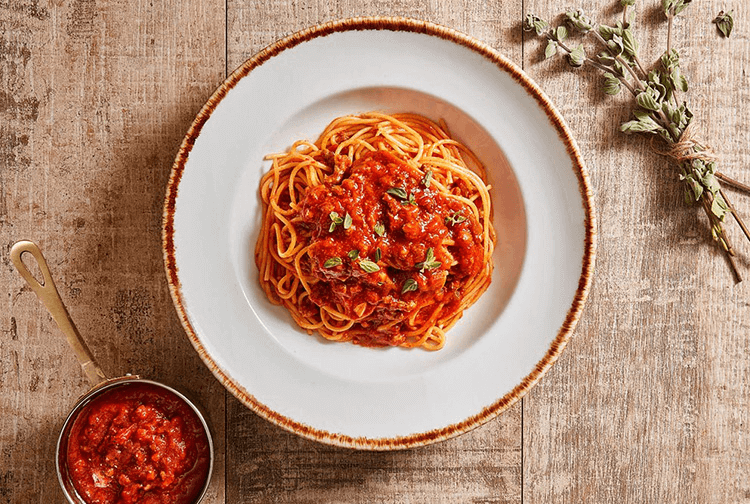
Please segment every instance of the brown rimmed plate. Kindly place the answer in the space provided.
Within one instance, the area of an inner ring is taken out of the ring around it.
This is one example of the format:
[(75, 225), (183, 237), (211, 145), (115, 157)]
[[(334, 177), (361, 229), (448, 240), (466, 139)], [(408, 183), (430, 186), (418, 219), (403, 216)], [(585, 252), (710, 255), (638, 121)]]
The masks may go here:
[[(419, 446), (458, 435), (492, 419), (525, 394), (553, 364), (564, 348), (581, 313), (592, 279), (596, 243), (595, 216), (587, 171), (564, 120), (538, 86), (515, 65), (488, 46), (459, 32), (427, 22), (396, 18), (356, 18), (324, 24), (289, 36), (261, 51), (236, 70), (206, 103), (188, 132), (173, 167), (164, 208), (163, 246), (166, 270), (173, 300), (189, 339), (208, 367), (227, 389), (259, 415), (296, 434), (325, 443), (361, 449), (387, 450)], [(492, 286), (448, 334), (446, 346), (438, 352), (393, 348), (376, 350), (325, 341), (298, 329), (285, 309), (269, 304), (258, 284), (252, 251), (260, 228), (259, 179), (269, 166), (264, 155), (286, 149), (298, 138), (314, 139), (334, 117), (371, 110), (417, 113), (446, 122), (455, 137), (470, 147), (488, 168), (498, 240)]]

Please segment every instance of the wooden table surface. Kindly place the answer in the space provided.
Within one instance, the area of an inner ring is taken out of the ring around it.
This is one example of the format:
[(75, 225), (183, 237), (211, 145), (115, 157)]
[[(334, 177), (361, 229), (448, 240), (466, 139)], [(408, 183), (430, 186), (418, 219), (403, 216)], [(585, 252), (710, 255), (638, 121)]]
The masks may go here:
[[(685, 205), (674, 167), (651, 149), (649, 139), (618, 133), (632, 106), (629, 96), (603, 97), (595, 70), (570, 71), (562, 60), (544, 61), (542, 41), (520, 31), (527, 11), (554, 18), (569, 4), (551, 0), (372, 0), (363, 4), (347, 0), (0, 0), (0, 412), (0, 503), (63, 502), (52, 462), (57, 433), (73, 402), (90, 387), (50, 316), (12, 267), (7, 254), (13, 242), (26, 237), (40, 243), (71, 314), (103, 368), (113, 377), (130, 371), (176, 385), (197, 396), (209, 412), (216, 443), (217, 463), (206, 503), (516, 503), (750, 503), (750, 245), (732, 225), (739, 265), (748, 280), (737, 286), (697, 207)], [(590, 171), (598, 214), (599, 247), (594, 284), (575, 335), (556, 365), (528, 395), (499, 417), (469, 433), (444, 443), (402, 452), (370, 453), (323, 446), (282, 431), (245, 408), (212, 377), (185, 337), (171, 301), (163, 268), (160, 237), (164, 191), (177, 148), (199, 108), (230, 71), (270, 42), (307, 26), (355, 15), (401, 15), (429, 20), (468, 33), (504, 53), (541, 85), (568, 121)], [(687, 96), (705, 137), (721, 158), (721, 171), (750, 183), (750, 81), (750, 18), (741, 0), (706, 0), (694, 3), (675, 24), (675, 41), (692, 87)], [(666, 29), (659, 15), (660, 0), (638, 0), (636, 22), (645, 62), (655, 62), (664, 50)], [(612, 22), (621, 14), (615, 0), (579, 0), (578, 5), (601, 21)], [(735, 34), (722, 40), (711, 21), (719, 11), (735, 8)], [(731, 192), (739, 211), (750, 217), (750, 196)]]

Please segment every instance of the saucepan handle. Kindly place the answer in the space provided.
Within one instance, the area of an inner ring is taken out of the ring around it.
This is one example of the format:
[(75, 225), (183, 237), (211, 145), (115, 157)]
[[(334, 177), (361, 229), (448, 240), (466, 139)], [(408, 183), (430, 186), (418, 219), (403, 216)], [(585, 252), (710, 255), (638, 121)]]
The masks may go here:
[[(10, 257), (12, 262), (21, 275), (45, 306), (60, 329), (65, 335), (69, 344), (74, 351), (89, 381), (94, 385), (98, 384), (107, 380), (106, 376), (94, 359), (85, 342), (80, 335), (61, 299), (42, 252), (36, 244), (30, 241), (23, 240), (14, 244), (10, 252)], [(22, 260), (23, 253), (28, 253), (35, 259), (42, 274), (41, 281), (36, 278)]]

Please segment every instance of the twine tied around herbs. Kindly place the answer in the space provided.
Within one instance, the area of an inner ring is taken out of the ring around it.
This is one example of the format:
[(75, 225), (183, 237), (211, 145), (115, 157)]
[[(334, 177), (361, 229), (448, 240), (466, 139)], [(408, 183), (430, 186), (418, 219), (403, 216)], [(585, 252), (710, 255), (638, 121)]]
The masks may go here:
[(665, 150), (658, 149), (653, 144), (657, 137), (652, 137), (652, 147), (655, 152), (670, 158), (680, 165), (695, 160), (701, 160), (707, 163), (718, 162), (719, 158), (714, 152), (711, 147), (699, 140), (697, 129), (693, 122), (690, 122), (681, 135), (678, 141), (671, 144), (669, 148)]
[[(658, 149), (653, 142), (657, 137), (652, 137), (651, 148), (657, 153), (671, 159), (680, 166), (689, 166), (696, 160), (702, 161), (708, 168), (710, 174), (728, 185), (746, 192), (750, 192), (750, 187), (745, 185), (718, 172), (714, 172), (714, 168), (719, 158), (710, 146), (699, 140), (698, 128), (691, 121), (685, 128), (677, 142), (671, 143), (669, 148), (665, 150)], [(718, 185), (714, 191), (709, 189), (710, 197), (703, 192), (704, 198), (697, 198), (701, 201), (711, 226), (714, 239), (720, 243), (723, 249), (727, 254), (727, 258), (738, 282), (743, 281), (734, 259), (735, 253), (727, 235), (722, 225), (724, 218), (716, 215), (712, 209), (714, 200), (719, 197), (726, 206), (727, 213), (733, 216), (747, 238), (750, 240), (750, 231), (739, 216), (735, 208), (724, 191)]]

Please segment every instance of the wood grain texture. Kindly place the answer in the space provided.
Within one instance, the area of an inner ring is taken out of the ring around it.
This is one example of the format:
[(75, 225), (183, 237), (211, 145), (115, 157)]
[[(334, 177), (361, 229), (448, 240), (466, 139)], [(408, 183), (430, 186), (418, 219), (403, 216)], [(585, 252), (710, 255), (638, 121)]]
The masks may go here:
[[(0, 503), (61, 502), (53, 458), (58, 429), (77, 398), (89, 388), (76, 361), (45, 309), (11, 266), (7, 256), (10, 244), (24, 237), (40, 244), (71, 314), (104, 370), (112, 377), (131, 372), (172, 384), (197, 397), (209, 412), (219, 450), (223, 451), (224, 403), (223, 388), (211, 377), (185, 338), (171, 302), (164, 277), (160, 240), (163, 196), (174, 155), (194, 115), (224, 75), (224, 1), (174, 1), (17, 0), (0, 3), (0, 245), (0, 283), (3, 287), (0, 313)], [(209, 502), (223, 502), (223, 458), (216, 469), (216, 481)]]
[[(750, 407), (747, 282), (736, 286), (724, 258), (712, 243), (705, 220), (696, 207), (685, 205), (673, 166), (652, 150), (648, 139), (620, 135), (618, 125), (628, 118), (631, 97), (604, 98), (598, 73), (590, 70), (571, 72), (563, 61), (542, 62), (540, 41), (526, 39), (524, 66), (559, 106), (577, 138), (592, 175), (599, 215), (599, 247), (595, 282), (575, 339), (552, 371), (524, 400), (524, 500), (530, 502), (660, 502), (750, 503), (749, 411)], [(705, 2), (692, 6), (675, 24), (675, 46), (682, 51), (684, 70), (693, 86), (687, 97), (709, 141), (723, 158), (722, 167), (738, 179), (748, 180), (747, 115), (747, 18), (739, 2)], [(666, 29), (657, 10), (658, 2), (638, 2), (636, 25), (643, 42), (642, 59), (651, 64), (664, 51)], [(728, 40), (720, 39), (710, 21), (720, 10), (735, 8), (738, 31)], [(601, 21), (613, 23), (620, 11), (614, 2), (582, 1), (577, 4)], [(553, 19), (562, 7), (553, 0), (526, 0), (525, 9)], [(747, 273), (750, 247), (736, 227), (729, 226), (739, 252), (739, 262)], [(750, 198), (737, 195), (733, 199), (742, 213), (750, 213)]]
[(462, 436), (436, 445), (400, 452), (371, 452), (334, 448), (307, 440), (281, 430), (248, 410), (233, 398), (226, 406), (233, 423), (227, 430), (227, 502), (262, 503), (334, 503), (339, 504), (394, 503), (441, 503), (469, 502), (477, 504), (520, 503), (520, 409), (518, 405), (505, 412), (499, 419)]
[(361, 16), (400, 16), (426, 20), (453, 28), (473, 36), (496, 48), (515, 61), (520, 61), (521, 51), (521, 34), (515, 27), (522, 4), (520, 0), (498, 2), (490, 0), (451, 0), (422, 2), (417, 0), (376, 0), (368, 2), (349, 0), (328, 1), (324, 0), (274, 0), (247, 2), (236, 0), (227, 0), (228, 68), (232, 70), (261, 49), (282, 37), (303, 29), (332, 20)]
[[(217, 468), (207, 503), (506, 503), (750, 503), (750, 246), (735, 227), (729, 225), (747, 281), (735, 286), (725, 260), (710, 239), (705, 221), (696, 208), (685, 205), (672, 166), (652, 150), (648, 139), (620, 135), (618, 125), (629, 117), (630, 97), (603, 97), (598, 74), (585, 68), (572, 73), (563, 61), (544, 61), (541, 41), (519, 31), (526, 11), (552, 18), (568, 5), (555, 0), (334, 1), (312, 0), (0, 0), (0, 286), (0, 432), (0, 503), (61, 502), (52, 456), (58, 429), (75, 399), (89, 387), (50, 317), (10, 265), (7, 252), (14, 241), (26, 237), (40, 243), (70, 311), (104, 369), (113, 376), (132, 371), (170, 383), (198, 397), (209, 414), (217, 444)], [(196, 112), (225, 75), (261, 48), (290, 33), (328, 20), (359, 15), (399, 15), (425, 19), (457, 29), (483, 40), (523, 66), (555, 102), (570, 125), (591, 172), (599, 218), (599, 248), (594, 286), (575, 335), (556, 365), (524, 399), (495, 420), (459, 438), (420, 449), (390, 453), (357, 452), (323, 446), (286, 433), (248, 411), (210, 376), (185, 338), (171, 304), (162, 267), (160, 235), (162, 201), (169, 170), (180, 141)], [(691, 87), (688, 98), (706, 139), (722, 158), (720, 170), (750, 184), (750, 77), (750, 17), (740, 0), (704, 0), (693, 4), (675, 24), (675, 37)], [(638, 0), (637, 20), (644, 62), (653, 63), (662, 52), (665, 29), (658, 12), (659, 0)], [(602, 21), (620, 17), (616, 0), (581, 0), (574, 2)], [(735, 9), (735, 32), (729, 40), (719, 38), (710, 20), (720, 11)], [(750, 219), (750, 197), (730, 191), (733, 203)]]

